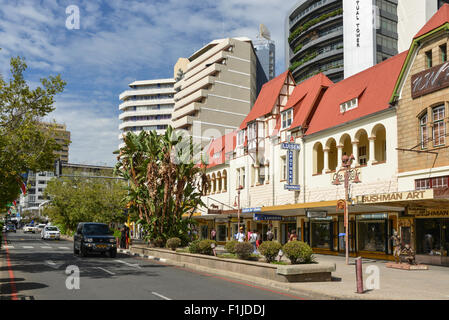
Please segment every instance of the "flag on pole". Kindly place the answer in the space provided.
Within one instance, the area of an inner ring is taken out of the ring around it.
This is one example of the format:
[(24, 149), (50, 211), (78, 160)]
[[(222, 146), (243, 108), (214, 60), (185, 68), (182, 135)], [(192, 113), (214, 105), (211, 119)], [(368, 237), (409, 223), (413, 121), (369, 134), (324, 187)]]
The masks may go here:
[(26, 183), (28, 179), (28, 172), (27, 172), (23, 174), (21, 174), (21, 178), (22, 178), (21, 182), (19, 182), (21, 190), (23, 195), (26, 195), (27, 187)]

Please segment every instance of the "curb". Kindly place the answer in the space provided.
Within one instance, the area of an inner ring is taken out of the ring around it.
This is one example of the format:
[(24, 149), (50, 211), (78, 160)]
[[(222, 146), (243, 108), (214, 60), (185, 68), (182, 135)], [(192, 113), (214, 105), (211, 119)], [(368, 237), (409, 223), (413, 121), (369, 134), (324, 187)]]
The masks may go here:
[(246, 281), (254, 285), (266, 287), (270, 287), (274, 289), (279, 289), (291, 294), (304, 295), (320, 298), (326, 300), (366, 300), (367, 298), (349, 296), (347, 295), (341, 295), (337, 296), (307, 288), (303, 288), (299, 289), (292, 287), (287, 283), (274, 281), (272, 280), (268, 281), (260, 278), (247, 275), (214, 269), (194, 264), (186, 263), (182, 262), (182, 263), (171, 260), (164, 259), (137, 253), (133, 253), (128, 249), (118, 249), (118, 252), (128, 255), (166, 263), (176, 267), (188, 268), (200, 272), (213, 274), (219, 276), (230, 277), (242, 281)]

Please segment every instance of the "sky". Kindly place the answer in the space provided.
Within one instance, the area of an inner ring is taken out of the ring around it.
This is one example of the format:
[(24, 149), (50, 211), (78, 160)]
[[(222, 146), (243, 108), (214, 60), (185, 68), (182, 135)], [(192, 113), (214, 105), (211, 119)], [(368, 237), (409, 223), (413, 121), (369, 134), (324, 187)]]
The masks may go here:
[[(81, 0), (26, 0), (22, 1), (0, 0), (0, 72), (5, 80), (9, 80), (9, 61), (11, 57), (21, 56), (25, 58), (28, 68), (25, 75), (30, 87), (34, 88), (40, 84), (40, 79), (59, 74), (67, 84), (64, 92), (56, 96), (55, 109), (45, 120), (66, 124), (71, 136), (69, 163), (115, 166), (116, 156), (112, 154), (119, 147), (119, 94), (129, 88), (128, 84), (134, 81), (173, 77), (173, 67), (179, 57), (187, 57), (212, 40), (230, 37), (248, 37), (255, 40), (261, 23), (267, 26), (276, 45), (276, 75), (285, 71), (284, 54), (284, 27), (286, 13), (298, 0), (208, 0), (204, 1), (182, 0), (151, 1), (135, 0)], [(79, 28), (74, 23), (74, 11), (66, 10), (76, 6), (79, 10)]]

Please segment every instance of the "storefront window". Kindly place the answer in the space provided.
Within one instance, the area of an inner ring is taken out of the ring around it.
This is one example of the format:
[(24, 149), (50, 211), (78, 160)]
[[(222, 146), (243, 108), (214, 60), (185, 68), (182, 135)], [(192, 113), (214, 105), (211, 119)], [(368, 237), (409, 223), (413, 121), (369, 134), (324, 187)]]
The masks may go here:
[(385, 220), (379, 220), (377, 221), (374, 220), (370, 221), (359, 221), (357, 233), (358, 237), (358, 251), (365, 251), (386, 252), (386, 239), (387, 235), (386, 224)]
[(201, 228), (201, 239), (208, 239), (208, 226), (206, 225), (202, 225)]
[(449, 219), (416, 219), (417, 239), (417, 253), (419, 254), (434, 255), (447, 256), (449, 249)]
[(226, 241), (227, 233), (227, 229), (226, 225), (218, 225), (217, 228), (217, 241), (224, 242)]
[(329, 222), (313, 222), (311, 223), (312, 235), (312, 247), (330, 249), (331, 233), (331, 223)]

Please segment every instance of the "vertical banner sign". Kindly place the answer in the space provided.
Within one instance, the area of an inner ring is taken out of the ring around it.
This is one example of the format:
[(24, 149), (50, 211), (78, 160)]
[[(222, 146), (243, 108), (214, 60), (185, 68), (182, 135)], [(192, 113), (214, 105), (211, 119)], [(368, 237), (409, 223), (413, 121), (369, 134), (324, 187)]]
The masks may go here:
[(293, 154), (293, 150), (288, 150), (288, 181), (289, 185), (293, 184), (293, 168), (294, 162), (293, 164), (294, 159)]
[(376, 41), (375, 42), (376, 24), (376, 10), (372, 0), (343, 0), (343, 12), (344, 64), (344, 77), (346, 78), (351, 76), (375, 65)]

